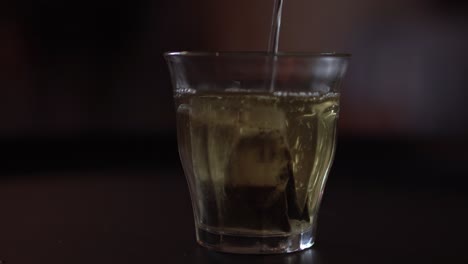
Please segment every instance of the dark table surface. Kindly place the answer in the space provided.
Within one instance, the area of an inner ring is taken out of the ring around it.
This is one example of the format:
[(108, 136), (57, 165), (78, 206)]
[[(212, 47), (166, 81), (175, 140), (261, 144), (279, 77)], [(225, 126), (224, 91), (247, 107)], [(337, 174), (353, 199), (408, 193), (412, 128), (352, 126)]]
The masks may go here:
[[(250, 256), (216, 253), (198, 246), (195, 241), (193, 220), (187, 185), (177, 161), (171, 157), (172, 163), (149, 166), (118, 166), (102, 168), (67, 168), (4, 173), (0, 182), (0, 263), (235, 263), (468, 263), (468, 212), (468, 196), (464, 188), (468, 171), (461, 160), (422, 157), (413, 151), (403, 148), (400, 154), (397, 146), (390, 144), (377, 147), (380, 151), (365, 155), (354, 155), (353, 148), (361, 145), (344, 143), (338, 148), (337, 157), (328, 182), (319, 216), (317, 240), (313, 248), (302, 252), (282, 255)], [(391, 152), (381, 151), (386, 146)]]

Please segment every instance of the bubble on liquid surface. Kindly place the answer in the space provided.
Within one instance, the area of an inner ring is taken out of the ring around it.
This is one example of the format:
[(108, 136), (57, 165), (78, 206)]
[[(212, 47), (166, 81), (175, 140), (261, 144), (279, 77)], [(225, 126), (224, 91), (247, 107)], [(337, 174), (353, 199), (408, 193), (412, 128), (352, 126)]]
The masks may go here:
[(190, 113), (191, 109), (191, 106), (186, 104), (180, 104), (177, 109), (177, 113), (183, 113), (181, 114)]

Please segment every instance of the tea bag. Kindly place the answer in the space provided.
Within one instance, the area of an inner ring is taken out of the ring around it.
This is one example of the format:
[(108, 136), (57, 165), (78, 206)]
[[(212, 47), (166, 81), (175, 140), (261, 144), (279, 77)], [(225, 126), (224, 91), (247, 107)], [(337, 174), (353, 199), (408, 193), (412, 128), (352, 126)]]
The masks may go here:
[(301, 213), (297, 201), (294, 177), (292, 173), (291, 157), (283, 136), (279, 131), (269, 131), (241, 138), (232, 153), (228, 169), (228, 177), (226, 185), (225, 216), (224, 225), (231, 227), (241, 227), (259, 230), (276, 230), (286, 232), (291, 231), (290, 218), (301, 220)]

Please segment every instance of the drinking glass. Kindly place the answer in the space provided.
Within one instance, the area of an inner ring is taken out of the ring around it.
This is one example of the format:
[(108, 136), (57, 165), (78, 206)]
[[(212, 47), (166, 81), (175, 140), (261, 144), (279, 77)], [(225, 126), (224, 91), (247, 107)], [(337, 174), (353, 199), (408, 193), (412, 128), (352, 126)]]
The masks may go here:
[(350, 56), (346, 54), (327, 53), (313, 54), (283, 53), (252, 53), (246, 52), (230, 53), (171, 52), (164, 55), (171, 72), (177, 117), (177, 129), (179, 153), (191, 196), (197, 241), (202, 246), (224, 252), (261, 254), (293, 252), (311, 247), (314, 243), (318, 211), (325, 184), (334, 155), (336, 126), (339, 111), (340, 87)]

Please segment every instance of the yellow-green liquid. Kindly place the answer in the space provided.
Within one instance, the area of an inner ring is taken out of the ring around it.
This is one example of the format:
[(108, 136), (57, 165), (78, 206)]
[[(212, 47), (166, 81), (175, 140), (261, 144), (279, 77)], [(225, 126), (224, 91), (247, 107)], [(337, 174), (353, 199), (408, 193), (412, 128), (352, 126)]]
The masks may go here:
[(186, 94), (176, 95), (179, 150), (184, 169), (189, 183), (196, 220), (198, 227), (213, 232), (246, 235), (277, 235), (304, 232), (312, 227), (334, 151), (336, 123), (339, 109), (339, 94), (331, 94), (320, 96), (256, 94), (252, 93), (224, 93), (222, 94)]

